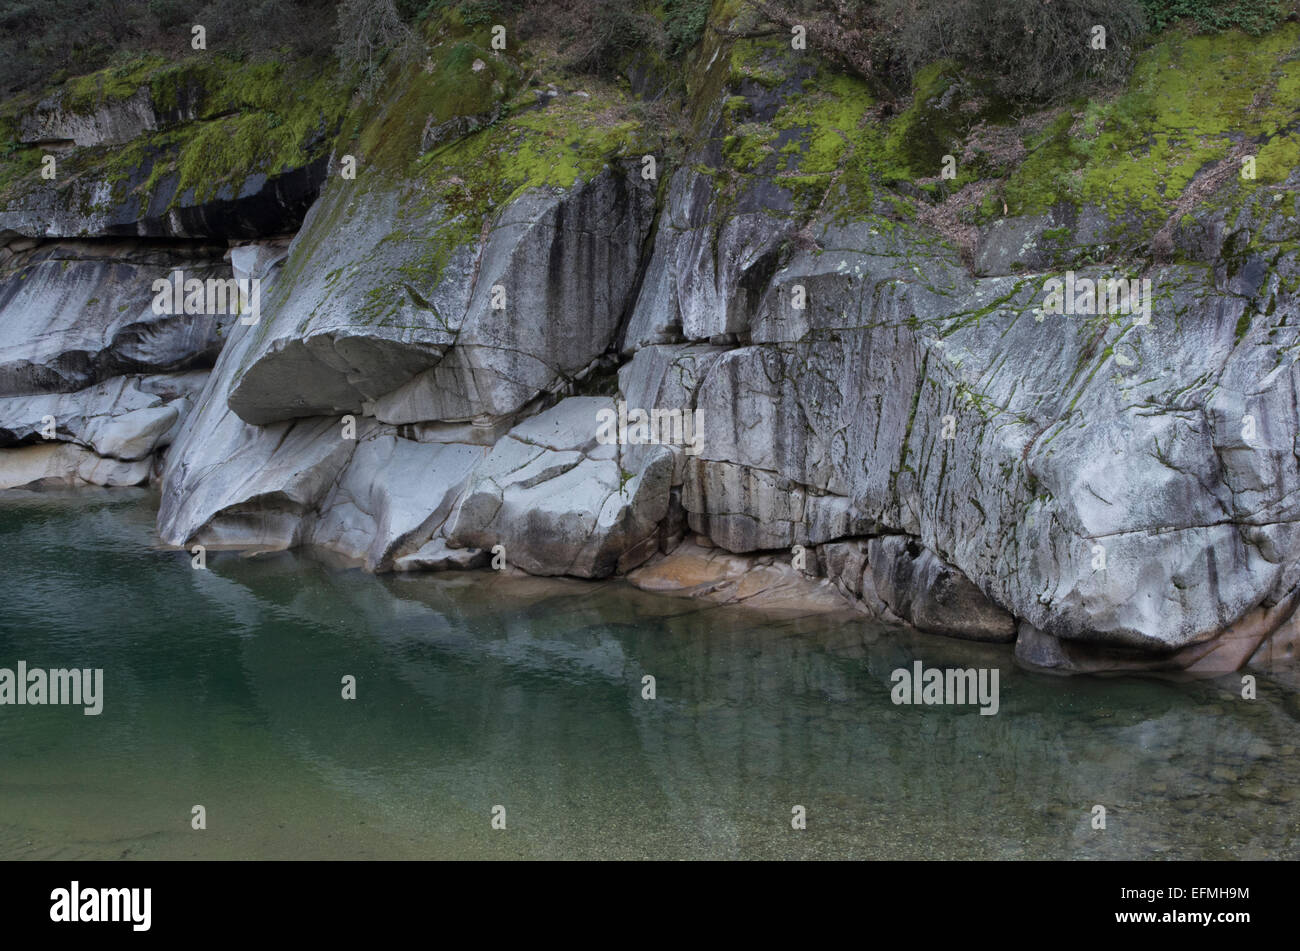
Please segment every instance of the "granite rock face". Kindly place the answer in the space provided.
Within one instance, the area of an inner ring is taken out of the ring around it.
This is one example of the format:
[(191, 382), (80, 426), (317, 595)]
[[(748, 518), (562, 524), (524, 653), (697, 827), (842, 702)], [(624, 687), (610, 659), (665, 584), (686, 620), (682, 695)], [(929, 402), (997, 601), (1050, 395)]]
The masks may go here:
[[(1044, 275), (971, 280), (942, 258), (926, 263), (927, 283), (905, 280), (906, 258), (861, 232), (829, 229), (822, 246), (863, 250), (795, 256), (778, 274), (749, 331), (754, 345), (734, 351), (716, 365), (699, 392), (706, 417), (715, 423), (686, 506), (726, 525), (719, 541), (736, 550), (818, 542), (872, 528), (912, 535), (1011, 613), (1054, 635), (1133, 647), (1176, 648), (1210, 638), (1257, 606), (1278, 602), (1296, 585), (1294, 491), (1297, 474), (1290, 423), (1297, 379), (1283, 355), (1295, 343), (1285, 317), (1298, 302), (1282, 287), (1296, 260), (1282, 257), (1272, 278), (1246, 294), (1204, 282), (1202, 270), (1159, 268), (1149, 278), (1161, 296), (1149, 326), (1124, 317), (1097, 322), (1042, 314)], [(781, 312), (793, 283), (804, 284), (812, 304), (799, 315)], [(736, 512), (762, 512), (752, 533)], [(1257, 315), (1243, 336), (1238, 329), (1249, 311)]]
[(221, 261), (222, 250), (200, 245), (177, 248), (128, 242), (112, 243), (73, 242), (42, 245), (12, 257), (0, 275), (0, 396), (77, 390), (121, 374), (171, 372), (211, 366), (221, 348), (221, 327), (230, 318), (205, 314), (155, 314), (153, 282), (180, 270), (186, 278), (230, 277), (229, 269)]
[[(123, 186), (104, 178), (78, 176), (49, 186), (36, 185), (19, 201), (0, 208), (0, 233), (50, 239), (70, 239), (105, 236), (203, 240), (226, 236), (249, 240), (295, 230), (319, 193), (329, 163), (323, 157), (272, 175), (256, 171), (238, 184), (219, 185), (210, 195), (184, 187), (177, 174), (162, 172), (153, 177), (155, 158), (148, 158), (130, 170)], [(156, 189), (144, 195), (139, 189), (153, 180)]]
[(71, 143), (76, 146), (122, 145), (142, 134), (158, 129), (158, 119), (149, 90), (142, 86), (123, 100), (105, 103), (96, 108), (85, 110), (71, 108), (62, 95), (56, 94), (41, 100), (33, 110), (23, 116), (20, 123), (21, 142), (29, 144), (50, 144)]
[[(976, 276), (920, 226), (825, 220), (812, 226), (816, 247), (785, 249), (778, 263), (755, 263), (777, 238), (767, 222), (733, 215), (718, 234), (716, 259), (699, 251), (710, 213), (705, 193), (674, 176), (619, 350), (625, 355), (617, 392), (601, 408), (678, 410), (699, 424), (694, 444), (631, 439), (616, 448), (596, 445), (596, 403), (572, 398), (514, 427), (472, 469), (447, 480), (464, 487), (446, 517), (443, 482), (406, 521), (413, 535), (388, 525), (376, 550), (336, 527), (331, 543), (377, 566), (445, 518), (444, 539), (424, 565), (452, 567), (444, 551), (485, 552), (500, 544), (509, 563), (532, 573), (597, 577), (634, 567), (691, 531), (736, 554), (802, 550), (833, 563), (835, 548), (860, 539), (861, 565), (838, 573), (838, 589), (878, 615), (954, 636), (1007, 642), (1041, 635), (1109, 658), (1079, 669), (1126, 665), (1144, 651), (1164, 654), (1214, 640), (1255, 611), (1270, 619), (1296, 585), (1294, 372), (1283, 356), (1296, 341), (1283, 315), (1294, 310), (1294, 255), (1283, 255), (1251, 283), (1226, 285), (1202, 268), (1168, 265), (1149, 272), (1156, 299), (1149, 324), (1130, 314), (1099, 321), (1042, 313), (1048, 272)], [(556, 351), (551, 293), (572, 301), (571, 267), (547, 272), (532, 262), (570, 258), (571, 236), (554, 223), (561, 208), (608, 207), (617, 190), (608, 177), (566, 199), (535, 195), (504, 211), (485, 245), (476, 287), (443, 280), (444, 300), (469, 301), (467, 312), (405, 344), (389, 338), (383, 360), (336, 359), (355, 334), (367, 337), (357, 352), (374, 353), (381, 335), (338, 318), (324, 331), (334, 367), (317, 375), (286, 362), (315, 345), (314, 324), (276, 314), (244, 363), (229, 404), (258, 421), (299, 413), (295, 388), (318, 378), (310, 411), (371, 413), (374, 425), (517, 419), (582, 366), (608, 350), (637, 268), (629, 252), (607, 276), (620, 278), (611, 293), (584, 291), (601, 317)], [(285, 509), (300, 528), (272, 533), (284, 545), (323, 536), (311, 509), (326, 489)], [(507, 300), (530, 299), (514, 323), (492, 323), (484, 285), (508, 275)], [(170, 518), (161, 521), (176, 542), (194, 537), (199, 523)], [(625, 220), (648, 220), (633, 189), (624, 189)], [(507, 325), (521, 349), (548, 359), (518, 361), (502, 335)], [(327, 478), (356, 482), (359, 453)], [(643, 227), (601, 237), (639, 247)], [(337, 422), (314, 424), (317, 444)], [(1241, 433), (1248, 414), (1257, 421), (1249, 441)], [(283, 315), (311, 309), (299, 299)], [(807, 306), (790, 306), (797, 286)]]
[[(237, 325), (204, 391), (167, 456), (158, 526), (163, 540), (176, 545), (200, 544), (217, 547), (281, 548), (315, 544), (341, 552), (373, 570), (389, 567), (393, 558), (408, 554), (427, 542), (449, 511), (453, 491), (485, 451), (480, 447), (399, 439), (393, 428), (364, 417), (314, 417), (258, 426), (246, 423), (230, 409), (225, 398), (239, 364), (254, 341), (258, 327)], [(273, 274), (267, 285), (272, 301), (283, 286)]]
[(604, 172), (562, 194), (534, 191), (521, 196), (498, 216), (481, 248), (477, 281), (460, 317), (454, 344), (437, 365), (375, 401), (375, 417), (397, 423), (430, 420), (456, 421), (513, 414), (543, 393), (556, 393), (588, 369), (612, 347), (638, 277), (639, 254), (654, 215), (652, 187), (635, 175), (617, 169)]
[(871, 575), (871, 591), (895, 614), (909, 621), (920, 630), (981, 641), (1010, 642), (1016, 639), (1016, 624), (1011, 614), (995, 605), (961, 572), (939, 560), (932, 552), (902, 536), (888, 535), (870, 539), (867, 549), (867, 565)]
[[(940, 634), (1011, 644), (1024, 664), (1066, 672), (1154, 669), (1224, 670), (1292, 655), (1300, 564), (1300, 381), (1293, 354), (1300, 351), (1300, 172), (1270, 191), (1199, 209), (1172, 234), (1179, 255), (1118, 257), (1120, 274), (1146, 288), (1145, 307), (1052, 313), (1053, 281), (1103, 281), (1118, 270), (1090, 263), (1134, 225), (1128, 210), (1065, 206), (984, 223), (964, 250), (894, 198), (858, 194), (818, 162), (828, 140), (806, 127), (820, 100), (789, 118), (812, 75), (805, 61), (782, 62), (775, 77), (736, 67), (722, 34), (707, 39), (685, 160), (649, 180), (621, 153), (561, 184), (520, 186), (502, 204), (468, 210), (431, 191), (421, 171), (377, 172), (364, 182), (332, 177), (287, 249), (274, 241), (216, 256), (200, 246), (93, 253), (70, 241), (10, 250), (0, 303), (0, 466), (5, 484), (144, 480), (164, 450), (158, 532), (172, 546), (326, 547), (373, 571), (454, 570), (506, 565), (536, 575), (599, 578), (623, 573), (650, 590), (807, 609), (831, 603)], [(147, 281), (187, 256), (195, 267), (262, 279), (261, 319), (253, 326), (147, 314)], [(31, 134), (106, 141), (135, 127), (124, 113), (82, 126), (50, 112)], [(745, 152), (743, 138), (768, 125), (777, 131)]]
[(171, 246), (135, 241), (75, 242), (24, 245), (11, 242), (0, 270), (0, 467), (5, 488), (39, 485), (134, 485), (148, 480), (194, 402), (221, 347), (225, 315), (155, 313), (153, 283), (178, 271), (199, 280), (230, 274), (219, 249), (202, 243)]
[(508, 562), (533, 574), (596, 578), (635, 567), (658, 549), (658, 525), (666, 515), (673, 470), (672, 452), (661, 445), (633, 473), (622, 467), (616, 445), (599, 445), (596, 436), (599, 411), (614, 412), (609, 399), (574, 397), (519, 425), (500, 441), (473, 474), (447, 531), (448, 543), (455, 547), (489, 549), (502, 544)]
[(382, 421), (394, 424), (510, 417), (543, 393), (556, 393), (610, 348), (637, 278), (639, 253), (653, 214), (653, 197), (645, 182), (615, 170), (566, 191), (534, 189), (504, 208), (478, 244), (455, 246), (440, 272), (427, 267), (427, 241), (391, 241), (395, 229), (437, 233), (446, 212), (434, 203), (422, 215), (409, 211), (411, 197), (400, 183), (361, 192), (340, 181), (311, 212), (285, 272), (295, 288), (261, 329), (229, 396), (232, 408), (247, 422), (263, 424), (296, 416), (365, 411)]
[(82, 391), (59, 394), (38, 394), (0, 398), (0, 419), (5, 420), (0, 432), (0, 449), (43, 441), (66, 442), (93, 449), (98, 455), (128, 461), (137, 461), (168, 445), (206, 380), (207, 371), (192, 371), (186, 374), (116, 377)]

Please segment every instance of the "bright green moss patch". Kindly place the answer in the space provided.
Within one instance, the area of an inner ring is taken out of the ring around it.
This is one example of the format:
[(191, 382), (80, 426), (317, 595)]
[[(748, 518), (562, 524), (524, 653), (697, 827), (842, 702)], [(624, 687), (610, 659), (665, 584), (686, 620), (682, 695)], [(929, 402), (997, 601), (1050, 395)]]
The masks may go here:
[[(773, 127), (797, 136), (780, 151), (790, 155), (780, 169), (781, 184), (793, 185), (803, 204), (818, 202), (831, 182), (843, 184), (842, 199), (835, 202), (837, 212), (854, 217), (871, 212), (888, 189), (904, 186), (937, 202), (985, 172), (983, 162), (958, 163), (967, 134), (977, 122), (1005, 118), (1002, 102), (960, 79), (952, 62), (939, 62), (918, 73), (909, 106), (889, 121), (879, 120), (877, 99), (864, 80), (823, 65), (816, 76), (786, 102), (772, 122)], [(943, 178), (946, 156), (952, 156), (955, 178)]]
[(455, 120), (462, 118), (486, 122), (504, 103), (516, 81), (515, 71), (508, 61), (484, 48), (465, 40), (445, 40), (424, 63), (411, 63), (397, 73), (384, 88), (379, 104), (364, 119), (357, 146), (369, 163), (391, 170), (404, 169), (418, 158), (424, 143), (426, 130), (448, 122), (444, 135), (455, 139), (474, 122), (457, 128)]
[(1300, 133), (1278, 134), (1258, 150), (1256, 158), (1256, 173), (1259, 181), (1267, 183), (1275, 183), (1283, 181), (1300, 165)]
[[(416, 157), (395, 176), (396, 187), (409, 188), (411, 212), (421, 215), (436, 206), (440, 209), (441, 225), (415, 239), (422, 243), (419, 251), (402, 270), (404, 278), (425, 288), (440, 275), (460, 247), (477, 242), (496, 211), (530, 189), (542, 187), (570, 188), (581, 180), (588, 180), (608, 165), (623, 160), (640, 169), (643, 154), (659, 155), (661, 143), (636, 114), (636, 102), (618, 89), (591, 82), (583, 87), (587, 95), (564, 93), (549, 98), (545, 107), (536, 107), (537, 97), (528, 89), (509, 105), (496, 122)], [(361, 142), (368, 141), (369, 129), (362, 131)], [(383, 167), (375, 169), (387, 178)]]
[(44, 153), (41, 149), (22, 145), (19, 141), (18, 120), (16, 114), (0, 112), (0, 196), (4, 196), (13, 183), (35, 173), (39, 167)]
[(431, 113), (439, 122), (460, 116), (472, 116), (490, 111), (506, 92), (506, 85), (514, 79), (513, 71), (505, 60), (472, 43), (462, 41), (454, 44), (433, 73), (433, 86), (437, 91), (437, 99), (432, 105)]
[(788, 78), (788, 74), (776, 65), (776, 57), (785, 55), (789, 49), (789, 41), (782, 37), (764, 37), (756, 39), (738, 39), (732, 43), (730, 51), (730, 80), (735, 83), (748, 79), (768, 87), (778, 86)]
[(768, 124), (750, 123), (737, 126), (734, 133), (726, 136), (723, 141), (723, 155), (732, 167), (743, 172), (753, 171), (773, 152), (771, 141), (776, 138), (776, 134)]
[(290, 69), (278, 63), (260, 63), (232, 69), (225, 81), (206, 92), (204, 113), (219, 117), (191, 122), (140, 143), (141, 149), (159, 148), (165, 157), (155, 165), (149, 182), (155, 183), (172, 170), (180, 174), (176, 199), (190, 191), (198, 201), (213, 197), (224, 186), (235, 190), (254, 172), (272, 176), (303, 165), (327, 151), (347, 105), (331, 76), (316, 64), (302, 64)]
[(147, 89), (155, 109), (163, 115), (184, 108), (188, 117), (207, 118), (237, 110), (283, 110), (289, 85), (285, 71), (292, 73), (295, 81), (306, 79), (309, 83), (334, 71), (333, 63), (320, 61), (288, 67), (281, 61), (270, 59), (243, 61), (232, 60), (217, 53), (191, 55), (174, 62), (152, 53), (81, 77), (70, 78), (62, 87), (62, 108), (73, 113), (89, 113), (100, 107), (130, 98), (142, 89)]
[(945, 155), (956, 153), (971, 124), (970, 113), (956, 108), (959, 98), (948, 93), (958, 93), (954, 87), (959, 78), (956, 64), (941, 60), (924, 68), (914, 77), (912, 104), (889, 125), (880, 158), (890, 163), (881, 173), (887, 178), (923, 178), (939, 175)]
[(64, 85), (64, 108), (74, 112), (88, 112), (107, 102), (126, 99), (135, 94), (141, 87), (149, 84), (151, 76), (168, 64), (162, 56), (150, 54), (117, 64), (87, 75), (70, 79)]
[(874, 135), (875, 128), (863, 129), (864, 118), (875, 103), (864, 82), (841, 73), (828, 73), (823, 77), (826, 82), (816, 84), (811, 91), (792, 98), (777, 114), (772, 123), (773, 127), (780, 130), (800, 130), (801, 157), (797, 163), (799, 172), (805, 175), (828, 175), (838, 169), (845, 156), (853, 146)]
[(1260, 148), (1257, 182), (1279, 181), (1295, 164), (1295, 138), (1278, 133), (1297, 121), (1296, 105), (1300, 84), (1300, 27), (1290, 24), (1261, 38), (1235, 32), (1197, 37), (1171, 31), (1140, 57), (1125, 91), (1109, 102), (1095, 104), (1062, 117), (1042, 133), (1025, 142), (1030, 155), (1010, 177), (1002, 194), (1011, 214), (1038, 214), (1059, 203), (1092, 203), (1145, 219), (1154, 227), (1172, 212), (1175, 202), (1199, 172), (1227, 157), (1237, 137), (1268, 141)]
[(500, 209), (532, 188), (568, 188), (595, 175), (607, 165), (621, 161), (640, 169), (642, 155), (655, 155), (657, 179), (667, 174), (662, 136), (647, 129), (645, 105), (621, 88), (586, 76), (579, 87), (549, 67), (545, 51), (534, 51), (527, 72), (533, 84), (523, 86), (525, 72), (512, 56), (490, 51), (451, 17), (425, 31), (431, 46), (424, 61), (396, 67), (372, 105), (364, 106), (344, 122), (346, 150), (358, 154), (360, 201), (370, 189), (396, 189), (403, 197), (389, 237), (411, 251), (383, 277), (386, 290), (371, 294), (357, 319), (383, 325), (405, 304), (422, 308), (458, 251), (476, 246)]
[(580, 178), (588, 178), (608, 162), (621, 158), (639, 158), (651, 149), (652, 142), (640, 120), (629, 116), (632, 101), (610, 88), (602, 94), (590, 97), (562, 96), (543, 110), (526, 111), (506, 122), (500, 139), (506, 148), (492, 157), (502, 177), (503, 186), (513, 186), (511, 193), (544, 185), (568, 188)]
[[(1079, 178), (1074, 174), (1079, 160), (1070, 131), (1076, 118), (1067, 111), (1051, 123), (1041, 133), (1029, 137), (1025, 143), (1028, 153), (1005, 187), (1002, 198), (1013, 216), (1039, 213), (1060, 203), (1078, 203)], [(999, 217), (1002, 212), (1001, 202), (990, 196), (980, 210), (985, 217)]]
[(737, 117), (742, 115), (750, 110), (749, 100), (745, 96), (736, 95), (728, 97), (723, 106), (731, 116)]
[(870, 194), (869, 181), (877, 177), (878, 167), (875, 158), (881, 154), (880, 128), (869, 113), (876, 103), (866, 84), (857, 78), (829, 69), (821, 69), (814, 83), (804, 84), (803, 91), (790, 97), (773, 119), (772, 127), (784, 133), (789, 140), (783, 147), (777, 174), (778, 183), (792, 190), (798, 207), (808, 211), (819, 205), (832, 183), (842, 175), (853, 182), (852, 193), (860, 198)]
[(38, 173), (43, 153), (38, 148), (17, 148), (6, 152), (0, 160), (0, 196), (6, 196), (14, 183), (32, 178)]

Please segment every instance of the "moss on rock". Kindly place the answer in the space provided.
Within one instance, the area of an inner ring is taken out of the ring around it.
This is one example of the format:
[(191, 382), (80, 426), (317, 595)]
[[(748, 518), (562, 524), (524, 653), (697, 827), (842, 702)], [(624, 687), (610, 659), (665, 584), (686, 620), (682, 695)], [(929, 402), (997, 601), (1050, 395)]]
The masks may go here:
[[(59, 156), (58, 186), (65, 194), (64, 202), (83, 203), (96, 182), (111, 186), (107, 194), (99, 192), (99, 200), (119, 204), (136, 199), (138, 208), (159, 210), (159, 198), (166, 198), (162, 210), (223, 195), (233, 198), (251, 175), (274, 176), (306, 165), (329, 152), (334, 134), (347, 108), (347, 92), (335, 81), (333, 65), (321, 62), (235, 61), (213, 54), (172, 63), (153, 55), (66, 82), (58, 107), (74, 113), (88, 113), (147, 89), (157, 118), (159, 130), (141, 135), (122, 147), (82, 147)], [(0, 201), (20, 205), (28, 191), (49, 187), (35, 175), (40, 150), (14, 148), (0, 175)], [(16, 144), (16, 115), (2, 134)], [(159, 195), (164, 184), (170, 192)]]
[(1003, 195), (1011, 214), (1037, 214), (1059, 204), (1096, 204), (1116, 214), (1137, 214), (1153, 228), (1163, 223), (1188, 185), (1209, 166), (1226, 158), (1239, 140), (1260, 143), (1256, 180), (1242, 180), (1243, 189), (1285, 178), (1295, 164), (1295, 136), (1286, 131), (1298, 122), (1295, 107), (1300, 88), (1300, 26), (1290, 24), (1262, 38), (1234, 32), (1193, 37), (1171, 30), (1141, 55), (1125, 91), (1108, 101), (1077, 106), (1025, 144), (1031, 154), (1007, 180)]

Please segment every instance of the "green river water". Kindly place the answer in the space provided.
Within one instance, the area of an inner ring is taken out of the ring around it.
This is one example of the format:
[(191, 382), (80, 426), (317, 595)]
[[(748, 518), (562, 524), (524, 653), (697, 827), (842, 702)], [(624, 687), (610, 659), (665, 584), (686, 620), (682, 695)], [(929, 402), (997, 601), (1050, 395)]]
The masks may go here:
[[(1009, 647), (977, 645), (825, 616), (791, 619), (642, 593), (624, 584), (469, 574), (376, 577), (299, 554), (209, 553), (207, 571), (193, 570), (187, 553), (160, 550), (153, 533), (156, 500), (143, 489), (68, 494), (15, 494), (0, 501), (0, 666), (103, 668), (105, 709), (96, 717), (70, 706), (0, 706), (0, 858), (1161, 858), (1300, 858), (1299, 698), (1292, 685), (1261, 675), (1257, 701), (1240, 699), (1240, 676), (1191, 681), (1051, 677), (1017, 669)], [(918, 660), (927, 665), (998, 668), (1001, 708), (985, 717), (975, 707), (895, 706), (889, 674)], [(343, 676), (357, 677), (357, 700), (341, 698)], [(807, 829), (791, 829), (792, 806), (806, 807)], [(657, 698), (642, 699), (642, 676), (655, 676)], [(1092, 828), (1092, 807), (1107, 807), (1106, 829)], [(195, 804), (206, 809), (207, 829), (190, 827)], [(506, 829), (491, 827), (495, 805), (505, 806)]]

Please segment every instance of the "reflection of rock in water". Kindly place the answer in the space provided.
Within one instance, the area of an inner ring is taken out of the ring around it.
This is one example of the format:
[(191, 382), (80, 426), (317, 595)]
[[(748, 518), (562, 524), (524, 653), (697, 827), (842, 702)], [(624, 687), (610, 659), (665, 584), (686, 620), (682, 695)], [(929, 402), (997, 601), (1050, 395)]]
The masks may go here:
[[(824, 618), (770, 621), (748, 611), (651, 596), (614, 584), (598, 588), (486, 576), (378, 579), (355, 572), (338, 574), (285, 555), (258, 564), (225, 556), (197, 589), (253, 630), (240, 645), (257, 708), (287, 750), (376, 811), (436, 842), (484, 852), (504, 847), (488, 832), (489, 809), (499, 801), (508, 805), (515, 848), (556, 855), (960, 857), (1221, 857), (1288, 854), (1291, 791), (1300, 775), (1292, 718), (1277, 700), (1241, 701), (1234, 677), (1220, 683), (1048, 678), (1016, 669), (1009, 647), (968, 643), (860, 623), (827, 630)], [(895, 706), (890, 699), (890, 672), (920, 659), (928, 666), (999, 669), (1000, 711), (980, 717), (977, 707)], [(342, 672), (357, 674), (361, 699), (352, 705), (336, 699)], [(1108, 807), (1108, 829), (1098, 834), (1088, 823), (1094, 803)], [(807, 832), (790, 832), (790, 807), (808, 807)], [(656, 677), (657, 700), (641, 699), (641, 676)], [(1261, 694), (1277, 698), (1283, 688), (1261, 680)]]

